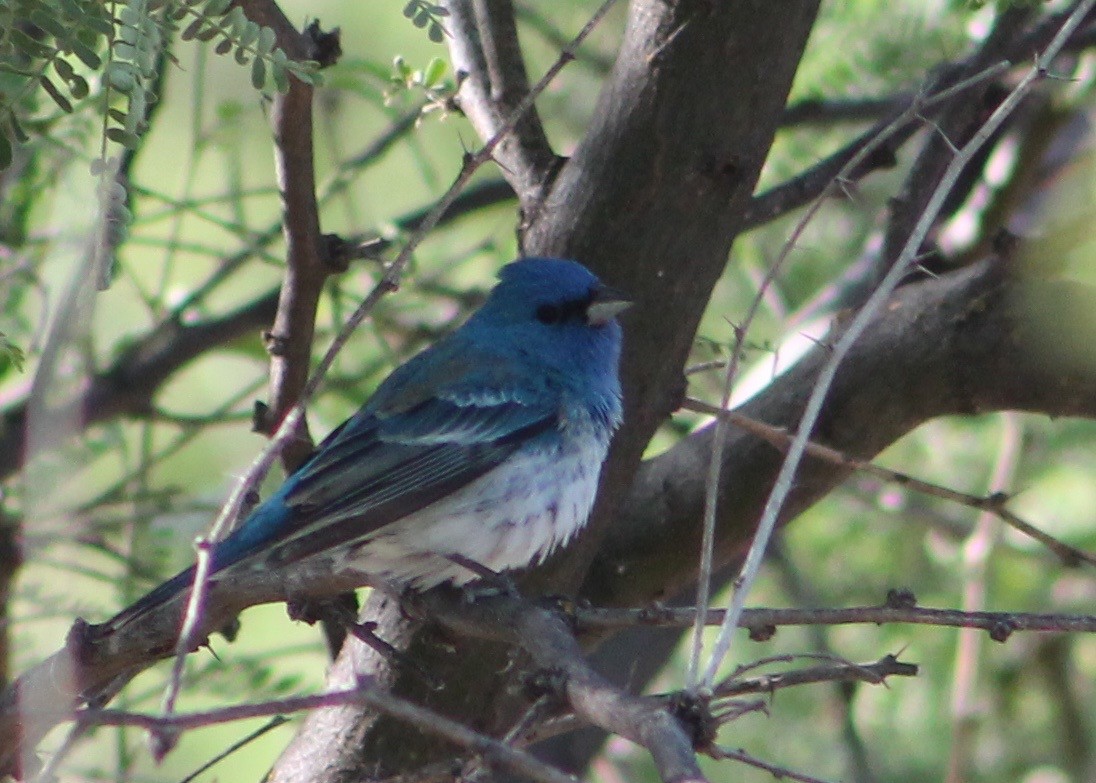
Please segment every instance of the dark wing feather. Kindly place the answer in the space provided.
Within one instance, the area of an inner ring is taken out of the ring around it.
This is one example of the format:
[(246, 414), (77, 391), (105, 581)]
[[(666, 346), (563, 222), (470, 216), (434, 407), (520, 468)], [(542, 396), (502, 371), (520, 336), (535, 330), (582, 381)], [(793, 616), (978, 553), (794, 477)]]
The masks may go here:
[(383, 526), (434, 503), (495, 468), (529, 440), (558, 427), (557, 413), (542, 407), (510, 402), (487, 406), (459, 405), (448, 400), (431, 399), (405, 412), (386, 417), (364, 411), (349, 421), (316, 455), (297, 472), (269, 502), (280, 502), (290, 512), (286, 520), (261, 549), (275, 562), (291, 561), (358, 540)]

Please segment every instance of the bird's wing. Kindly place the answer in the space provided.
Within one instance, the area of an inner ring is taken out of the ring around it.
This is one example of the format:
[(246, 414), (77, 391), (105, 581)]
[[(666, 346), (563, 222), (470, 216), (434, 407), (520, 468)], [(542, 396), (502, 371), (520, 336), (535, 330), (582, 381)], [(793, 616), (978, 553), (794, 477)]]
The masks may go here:
[[(558, 406), (550, 403), (552, 397), (521, 384), (514, 373), (493, 372), (494, 386), (481, 373), (459, 372), (454, 365), (439, 364), (429, 370), (450, 379), (434, 387), (432, 396), (426, 383), (413, 389), (414, 397), (382, 387), (370, 403), (326, 437), (310, 460), (295, 473), (231, 535), (219, 544), (213, 555), (217, 572), (239, 562), (261, 560), (271, 566), (294, 561), (362, 538), (389, 523), (428, 506), (492, 470), (523, 445), (559, 426)], [(117, 629), (185, 590), (194, 580), (192, 566), (107, 622)]]
[[(548, 404), (549, 396), (534, 392), (493, 372), (490, 385), (484, 385), (466, 369), (433, 388), (433, 396), (419, 392), (424, 386), (407, 385), (416, 389), (415, 395), (378, 393), (370, 404), (325, 439), (313, 457), (267, 502), (280, 504), (279, 522), (267, 531), (246, 530), (251, 519), (240, 528), (241, 538), (224, 553), (228, 560), (244, 559), (263, 551), (273, 562), (288, 562), (360, 539), (385, 525), (436, 502), (498, 466), (526, 442), (559, 427), (558, 405)], [(430, 373), (445, 373), (444, 364)]]

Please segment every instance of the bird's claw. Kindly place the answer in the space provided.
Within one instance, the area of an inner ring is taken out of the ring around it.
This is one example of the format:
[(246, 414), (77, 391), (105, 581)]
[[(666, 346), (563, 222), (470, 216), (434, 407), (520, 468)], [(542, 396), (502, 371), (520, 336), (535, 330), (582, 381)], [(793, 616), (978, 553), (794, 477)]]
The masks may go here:
[(472, 582), (467, 583), (461, 586), (462, 597), (466, 603), (471, 604), (490, 598), (502, 596), (509, 598), (519, 598), (520, 594), (515, 583), (508, 573), (502, 573), (492, 572), (491, 576), (484, 576)]

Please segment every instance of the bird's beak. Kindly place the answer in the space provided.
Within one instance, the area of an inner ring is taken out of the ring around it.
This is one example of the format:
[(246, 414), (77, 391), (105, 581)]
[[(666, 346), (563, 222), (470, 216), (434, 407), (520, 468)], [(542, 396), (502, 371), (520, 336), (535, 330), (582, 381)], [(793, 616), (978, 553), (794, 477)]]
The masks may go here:
[(594, 326), (604, 325), (633, 304), (632, 300), (621, 291), (607, 286), (600, 286), (596, 291), (593, 298), (586, 311), (587, 322)]

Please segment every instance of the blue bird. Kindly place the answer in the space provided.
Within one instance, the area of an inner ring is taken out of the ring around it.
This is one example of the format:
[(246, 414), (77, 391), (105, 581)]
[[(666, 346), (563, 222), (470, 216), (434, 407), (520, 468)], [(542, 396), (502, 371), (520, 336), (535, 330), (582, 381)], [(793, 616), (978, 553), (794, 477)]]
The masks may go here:
[[(594, 500), (602, 463), (622, 415), (619, 375), (621, 329), (615, 318), (630, 302), (575, 261), (527, 257), (504, 266), (487, 300), (463, 325), (392, 372), (360, 410), (325, 438), (313, 456), (212, 551), (212, 581), (241, 568), (293, 569), (294, 564), (320, 559), (334, 570), (360, 576), (361, 582), (422, 590), (448, 582), (459, 586), (475, 579), (486, 569), (497, 573), (538, 563), (584, 526)], [(116, 630), (188, 590), (194, 576), (193, 566), (169, 580), (105, 623)]]

